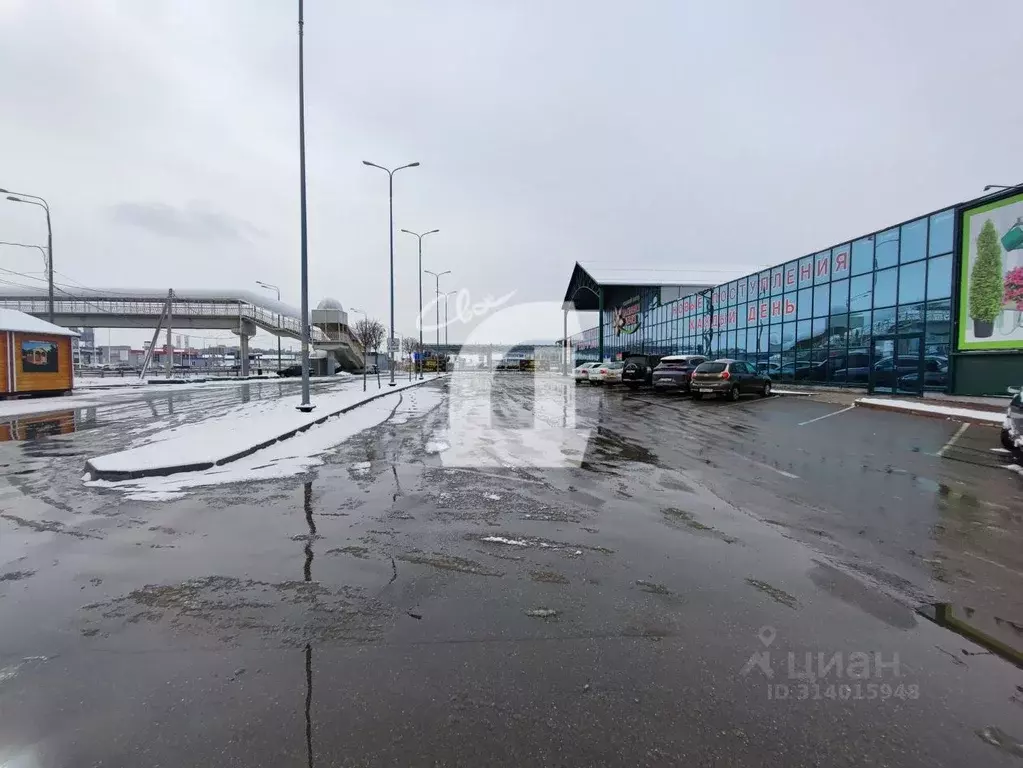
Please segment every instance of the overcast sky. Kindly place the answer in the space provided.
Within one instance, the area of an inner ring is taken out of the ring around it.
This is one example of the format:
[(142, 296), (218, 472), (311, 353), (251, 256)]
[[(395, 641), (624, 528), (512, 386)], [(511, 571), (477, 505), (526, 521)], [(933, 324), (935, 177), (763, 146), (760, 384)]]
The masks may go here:
[[(469, 290), (475, 300), (517, 289), (517, 299), (560, 301), (575, 260), (702, 269), (782, 261), (981, 193), (984, 184), (1023, 182), (1023, 102), (1018, 75), (1023, 39), (1023, 3), (914, 0), (688, 2), (684, 0), (430, 0), (306, 0), (306, 77), (311, 303), (329, 294), (384, 321), (387, 311), (387, 177), (360, 162), (423, 165), (395, 175), (395, 228), (442, 230), (424, 241), (424, 268), (450, 271), (441, 288)], [(253, 287), (256, 279), (281, 285), (284, 302), (299, 303), (299, 244), (296, 3), (285, 0), (0, 0), (0, 187), (45, 196), (53, 208), (56, 270), (88, 286)], [(397, 234), (398, 332), (413, 333), (417, 298), (415, 238)], [(45, 243), (45, 224), (38, 210), (0, 200), (0, 240)], [(43, 269), (38, 253), (0, 246), (0, 267), (30, 273)], [(554, 310), (525, 335), (557, 336), (562, 320)], [(147, 333), (114, 334), (135, 341)], [(0, 279), (35, 282), (1, 272)]]

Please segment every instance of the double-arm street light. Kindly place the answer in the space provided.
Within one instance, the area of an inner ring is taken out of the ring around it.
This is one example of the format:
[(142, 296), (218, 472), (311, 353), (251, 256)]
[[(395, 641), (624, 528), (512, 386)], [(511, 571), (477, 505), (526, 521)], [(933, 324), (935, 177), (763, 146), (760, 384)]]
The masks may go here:
[(393, 348), (395, 327), (394, 282), (394, 251), (393, 208), (393, 176), (398, 171), (419, 166), (420, 162), (415, 162), (392, 169), (387, 168), (368, 161), (363, 161), (364, 165), (382, 170), (388, 174), (389, 180), (389, 242), (390, 264), (390, 325), (388, 343), (388, 348), (390, 375), (389, 386), (395, 386), (394, 367), (394, 352)]
[[(281, 338), (280, 334), (281, 326), (281, 315), (278, 311), (277, 318), (278, 318), (277, 351), (278, 375), (280, 374), (281, 368), (281, 360), (282, 356), (281, 351)], [(272, 290), (276, 292), (277, 301), (280, 302), (280, 290), (278, 286), (257, 280), (256, 284), (268, 290)]]
[(438, 273), (428, 270), (424, 270), (425, 273), (434, 275), (436, 282), (436, 297), (435, 301), (436, 309), (436, 321), (437, 343), (438, 349), (440, 345), (440, 314), (439, 310), (440, 306), (440, 298), (441, 294), (439, 288), (439, 281), (440, 277), (447, 274), (451, 274), (451, 270), (448, 270)]
[(422, 289), (422, 240), (425, 236), (439, 232), (439, 229), (435, 229), (422, 233), (416, 233), (406, 229), (401, 229), (402, 232), (418, 237), (418, 274), (419, 300), (419, 379), (423, 380), (422, 346), (423, 348), (423, 321), (422, 314), (423, 310)]
[(984, 191), (987, 191), (995, 189), (1004, 190), (1013, 189), (1020, 185), (1006, 185), (994, 184), (990, 184), (983, 187)]
[(31, 204), (44, 208), (48, 232), (47, 247), (47, 270), (48, 292), (48, 318), (50, 322), (54, 323), (54, 294), (53, 271), (52, 238), (52, 229), (49, 205), (46, 200), (38, 196), (22, 193), (11, 192), (5, 189), (0, 189), (0, 194), (6, 194), (9, 201)]

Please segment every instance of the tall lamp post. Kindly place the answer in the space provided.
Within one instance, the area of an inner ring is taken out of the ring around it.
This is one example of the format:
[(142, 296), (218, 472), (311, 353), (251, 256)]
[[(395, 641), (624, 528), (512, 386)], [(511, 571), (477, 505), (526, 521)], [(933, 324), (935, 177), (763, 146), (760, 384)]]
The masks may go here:
[(298, 0), (298, 32), (299, 42), (298, 49), (299, 63), (298, 72), (300, 189), (300, 227), (301, 231), (300, 250), (300, 283), (302, 324), (301, 357), (302, 401), (297, 407), (301, 412), (310, 412), (315, 407), (310, 403), (309, 349), (311, 336), (308, 291), (308, 240), (307, 217), (306, 172), (304, 98), (304, 23), (303, 0)]
[(395, 386), (394, 367), (394, 352), (393, 347), (395, 327), (394, 284), (394, 250), (393, 207), (393, 175), (398, 171), (408, 168), (418, 167), (421, 163), (415, 162), (392, 169), (388, 169), (384, 167), (368, 161), (363, 161), (364, 165), (382, 170), (388, 174), (389, 180), (389, 241), (390, 263), (390, 331), (388, 341), (388, 348), (390, 375), (389, 386)]
[(452, 273), (450, 270), (438, 273), (428, 270), (424, 270), (425, 273), (433, 275), (436, 281), (436, 297), (435, 301), (436, 309), (436, 324), (438, 355), (439, 354), (440, 338), (440, 298), (441, 294), (439, 288), (439, 280), (441, 276)]
[(419, 305), (419, 348), (419, 379), (423, 380), (422, 346), (423, 348), (423, 329), (422, 314), (423, 310), (422, 289), (422, 240), (425, 236), (439, 232), (439, 228), (419, 234), (403, 228), (401, 232), (416, 236), (418, 240), (418, 269)]
[(48, 308), (49, 322), (54, 323), (54, 294), (53, 271), (52, 240), (52, 229), (49, 205), (44, 198), (28, 194), (11, 192), (5, 189), (0, 189), (0, 193), (7, 195), (7, 200), (11, 201), (36, 205), (43, 208), (45, 212), (48, 232), (47, 249)]
[(452, 295), (456, 295), (459, 291), (451, 291), (444, 294), (445, 304), (445, 342), (444, 340), (445, 346), (448, 346), (448, 330), (449, 326), (448, 313), (448, 297)]
[[(257, 280), (256, 284), (264, 288), (264, 289), (276, 291), (276, 297), (278, 302), (280, 302), (280, 290), (278, 286)], [(282, 365), (281, 338), (279, 332), (277, 335), (277, 352), (278, 374), (280, 374)], [(278, 321), (278, 329), (280, 332), (281, 320), (281, 316), (279, 311), (277, 315)]]
[(1020, 185), (1006, 185), (994, 184), (990, 184), (983, 187), (984, 191), (988, 191), (993, 189), (997, 189), (1004, 190), (1013, 189), (1017, 186), (1022, 186)]

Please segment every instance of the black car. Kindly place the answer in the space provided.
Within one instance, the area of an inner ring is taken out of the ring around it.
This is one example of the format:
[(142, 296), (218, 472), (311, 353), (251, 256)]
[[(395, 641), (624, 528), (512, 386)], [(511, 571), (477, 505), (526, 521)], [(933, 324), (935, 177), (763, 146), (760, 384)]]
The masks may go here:
[(724, 359), (716, 361), (701, 363), (691, 375), (690, 385), (693, 398), (699, 400), (705, 395), (722, 396), (736, 402), (744, 394), (758, 394), (763, 397), (769, 396), (771, 389), (771, 378), (759, 372), (750, 364), (742, 361)]
[(690, 377), (695, 368), (706, 361), (706, 357), (699, 355), (672, 355), (663, 357), (653, 371), (652, 381), (655, 392), (679, 391), (686, 392), (690, 391)]
[(625, 365), (622, 371), (622, 383), (631, 389), (636, 389), (640, 386), (652, 384), (653, 371), (662, 358), (656, 355), (628, 355), (625, 361)]

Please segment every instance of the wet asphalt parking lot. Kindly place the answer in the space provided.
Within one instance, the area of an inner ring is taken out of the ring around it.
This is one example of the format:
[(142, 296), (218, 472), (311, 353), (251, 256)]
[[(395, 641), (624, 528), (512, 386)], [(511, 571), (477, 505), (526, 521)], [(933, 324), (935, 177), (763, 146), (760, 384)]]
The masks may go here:
[[(37, 438), (0, 444), (0, 766), (511, 765), (1020, 765), (1023, 760), (1023, 671), (914, 613), (914, 605), (947, 598), (1009, 637), (1020, 623), (1022, 479), (1003, 469), (995, 429), (973, 425), (948, 449), (959, 424), (779, 397), (730, 404), (550, 383), (554, 399), (575, 397), (576, 428), (589, 434), (583, 451), (563, 450), (567, 466), (508, 466), (483, 438), (476, 461), (452, 466), (451, 406), (495, 427), (528, 432), (539, 410), (530, 375), (498, 375), (489, 404), (481, 381), (439, 381), (363, 406), (380, 410), (382, 423), (350, 438), (309, 472), (278, 479), (194, 488), (183, 498), (157, 504), (81, 484), (84, 461), (166, 426), (215, 414), (245, 399), (276, 396), (294, 385), (260, 382), (108, 396), (47, 423), (74, 424), (76, 431), (34, 427)], [(545, 456), (523, 436), (522, 455)]]

